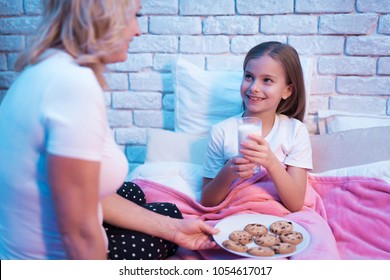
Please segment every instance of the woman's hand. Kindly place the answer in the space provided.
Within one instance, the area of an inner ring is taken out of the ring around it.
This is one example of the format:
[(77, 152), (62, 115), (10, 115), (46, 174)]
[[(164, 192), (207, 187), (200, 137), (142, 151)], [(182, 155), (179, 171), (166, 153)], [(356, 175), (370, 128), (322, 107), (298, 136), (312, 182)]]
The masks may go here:
[(180, 246), (193, 250), (200, 250), (213, 248), (217, 245), (212, 240), (211, 235), (218, 233), (219, 231), (203, 221), (195, 219), (178, 219), (163, 215), (157, 213), (146, 209), (114, 193), (106, 198), (102, 201), (104, 217), (105, 221), (116, 226), (127, 229), (141, 232), (168, 240)]
[(202, 250), (215, 248), (218, 245), (212, 240), (211, 235), (216, 234), (220, 231), (209, 225), (202, 220), (194, 219), (172, 219), (175, 229), (172, 233), (172, 236), (168, 239), (172, 242), (182, 247), (192, 250)]

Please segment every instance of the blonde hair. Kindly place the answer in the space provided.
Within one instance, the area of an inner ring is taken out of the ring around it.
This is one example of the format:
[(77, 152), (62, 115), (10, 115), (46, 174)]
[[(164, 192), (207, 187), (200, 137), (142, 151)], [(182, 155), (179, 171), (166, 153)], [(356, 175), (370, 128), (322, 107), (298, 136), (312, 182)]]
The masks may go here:
[(290, 117), (303, 121), (305, 113), (306, 101), (306, 97), (303, 72), (298, 53), (292, 46), (278, 42), (271, 41), (265, 42), (255, 46), (248, 52), (244, 60), (243, 67), (244, 71), (249, 60), (267, 55), (280, 63), (285, 72), (287, 85), (291, 85), (293, 92), (291, 96), (285, 100), (281, 100), (277, 108), (276, 113), (280, 114), (284, 114)]
[(50, 48), (62, 49), (74, 57), (78, 64), (92, 69), (99, 83), (103, 88), (107, 86), (103, 73), (105, 70), (105, 64), (103, 61), (103, 57), (115, 50), (116, 46), (121, 39), (123, 29), (128, 22), (130, 9), (135, 9), (134, 1), (130, 0), (44, 0), (44, 10), (42, 22), (30, 46), (18, 59), (16, 63), (16, 69), (20, 71), (28, 65), (37, 63), (43, 59), (42, 55), (44, 51)]

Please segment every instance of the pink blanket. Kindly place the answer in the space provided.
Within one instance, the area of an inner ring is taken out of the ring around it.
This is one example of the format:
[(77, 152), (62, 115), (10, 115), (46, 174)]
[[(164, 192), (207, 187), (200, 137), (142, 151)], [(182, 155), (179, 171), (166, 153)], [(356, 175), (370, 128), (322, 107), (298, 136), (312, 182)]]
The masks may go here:
[(309, 177), (309, 183), (320, 195), (326, 210), (327, 221), (331, 228), (337, 242), (337, 247), (342, 259), (390, 259), (390, 244), (389, 240), (390, 228), (390, 185), (380, 179), (361, 177)]
[[(280, 202), (273, 184), (267, 174), (261, 172), (252, 178), (244, 181), (237, 181), (232, 185), (230, 193), (220, 205), (213, 207), (205, 207), (190, 197), (169, 187), (146, 180), (133, 180), (144, 190), (148, 202), (160, 202), (164, 201), (175, 203), (182, 212), (185, 218), (199, 218), (207, 221), (213, 225), (225, 217), (232, 215), (248, 213), (257, 213), (274, 215), (287, 218), (301, 224), (309, 233), (311, 238), (309, 246), (302, 252), (290, 258), (295, 259), (390, 259), (390, 243), (387, 236), (390, 232), (390, 185), (383, 181), (374, 178), (354, 177), (319, 177), (309, 176), (305, 204), (302, 210), (291, 214)], [(236, 259), (240, 257), (221, 249), (198, 251), (191, 251), (180, 248), (175, 258), (180, 259)]]

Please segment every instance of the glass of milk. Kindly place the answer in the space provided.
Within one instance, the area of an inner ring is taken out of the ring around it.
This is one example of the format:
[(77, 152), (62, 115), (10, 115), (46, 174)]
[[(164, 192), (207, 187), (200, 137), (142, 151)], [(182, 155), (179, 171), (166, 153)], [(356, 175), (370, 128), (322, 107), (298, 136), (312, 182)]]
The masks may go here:
[[(251, 141), (250, 137), (249, 139), (249, 134), (256, 134), (260, 136), (262, 135), (262, 123), (261, 119), (254, 117), (243, 117), (238, 119), (238, 148), (240, 151), (242, 141)], [(254, 170), (254, 174), (260, 170), (260, 166), (258, 165), (257, 165)], [(241, 157), (243, 156), (239, 151), (239, 156)]]

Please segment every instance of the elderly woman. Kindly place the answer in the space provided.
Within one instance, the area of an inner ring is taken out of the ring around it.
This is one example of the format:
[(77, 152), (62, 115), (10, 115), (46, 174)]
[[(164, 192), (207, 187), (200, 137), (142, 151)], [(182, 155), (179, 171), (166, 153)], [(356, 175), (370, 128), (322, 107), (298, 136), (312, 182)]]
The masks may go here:
[[(103, 91), (106, 85), (103, 74), (106, 64), (126, 61), (129, 44), (135, 36), (142, 35), (136, 17), (141, 7), (140, 0), (45, 0), (43, 21), (31, 46), (18, 60), (17, 65), (22, 72), (10, 88), (0, 107), (0, 222), (0, 259), (107, 259), (108, 239), (102, 223), (104, 218), (106, 230), (115, 238), (109, 241), (115, 242), (116, 233), (127, 239), (121, 243), (120, 256), (110, 250), (110, 258), (142, 258), (134, 245), (146, 238), (156, 238), (156, 246), (142, 248), (152, 252), (143, 252), (148, 258), (163, 258), (173, 253), (177, 245), (192, 249), (207, 249), (215, 246), (208, 236), (216, 231), (202, 221), (180, 219), (181, 213), (170, 206), (177, 218), (157, 213), (128, 200), (122, 191), (131, 192), (128, 184), (122, 184), (129, 168), (127, 161), (113, 139), (107, 122)], [(157, 254), (160, 248), (171, 248), (164, 254)], [(122, 192), (114, 193), (120, 186)]]

